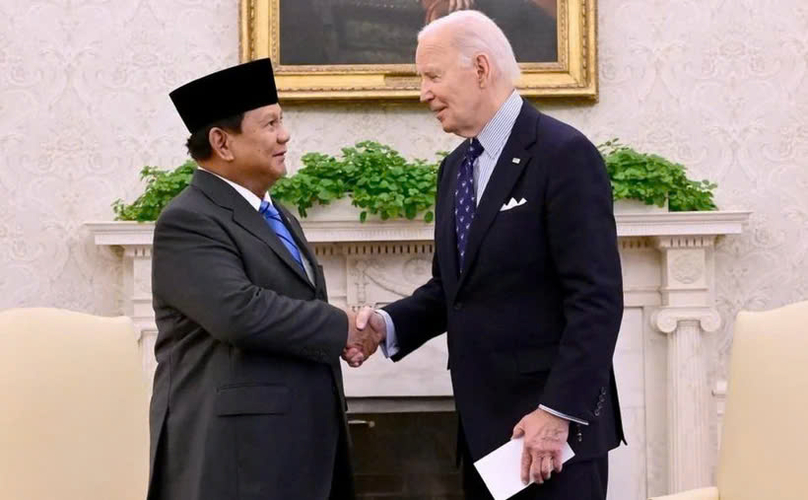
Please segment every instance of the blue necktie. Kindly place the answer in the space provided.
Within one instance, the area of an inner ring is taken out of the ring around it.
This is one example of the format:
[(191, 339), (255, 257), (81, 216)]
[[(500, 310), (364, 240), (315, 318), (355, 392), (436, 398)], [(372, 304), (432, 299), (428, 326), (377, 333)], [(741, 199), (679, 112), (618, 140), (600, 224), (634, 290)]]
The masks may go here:
[(458, 171), (455, 195), (455, 222), (459, 267), (462, 271), (469, 231), (476, 212), (476, 196), (474, 188), (473, 167), (474, 162), (485, 150), (476, 138), (470, 142), (462, 163)]
[(303, 264), (300, 252), (291, 234), (283, 222), (277, 209), (265, 199), (261, 204), (259, 211), (267, 223), (279, 238), (290, 253), (294, 260), (298, 263), (305, 274), (305, 268)]

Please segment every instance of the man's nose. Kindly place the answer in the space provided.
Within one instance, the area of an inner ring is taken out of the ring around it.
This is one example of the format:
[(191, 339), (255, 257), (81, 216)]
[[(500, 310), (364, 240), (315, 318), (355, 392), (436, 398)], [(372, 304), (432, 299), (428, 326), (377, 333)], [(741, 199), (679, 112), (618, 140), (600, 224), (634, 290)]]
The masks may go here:
[(281, 125), (281, 130), (280, 130), (278, 135), (278, 139), (277, 139), (279, 143), (284, 144), (290, 140), (290, 134), (285, 126)]
[(434, 96), (431, 91), (429, 83), (424, 79), (422, 79), (420, 87), (420, 102), (427, 102), (433, 98)]

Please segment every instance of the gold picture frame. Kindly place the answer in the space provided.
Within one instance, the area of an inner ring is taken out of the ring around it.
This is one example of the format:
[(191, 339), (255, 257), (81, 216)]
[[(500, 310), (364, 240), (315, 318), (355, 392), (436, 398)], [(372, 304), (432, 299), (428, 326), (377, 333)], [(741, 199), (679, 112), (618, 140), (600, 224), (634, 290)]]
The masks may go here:
[[(409, 15), (419, 5), (444, 0), (310, 0), (306, 3), (301, 0), (241, 0), (240, 39), (240, 58), (242, 62), (267, 57), (272, 59), (275, 71), (275, 77), (280, 97), (287, 101), (341, 100), (408, 100), (417, 99), (419, 94), (419, 81), (413, 63), (377, 61), (372, 63), (309, 64), (303, 58), (307, 54), (326, 54), (329, 47), (310, 46), (299, 49), (295, 64), (285, 64), (281, 51), (284, 29), (282, 21), (281, 2), (290, 2), (284, 14), (290, 22), (303, 23), (303, 33), (299, 23), (290, 28), (288, 34), (313, 45), (320, 36), (315, 22), (310, 28), (305, 5), (328, 5), (329, 10), (335, 5), (354, 8), (353, 12), (369, 12), (356, 10), (378, 2), (378, 8), (406, 8)], [(521, 95), (531, 97), (576, 97), (594, 100), (598, 98), (596, 7), (596, 0), (555, 0), (556, 60), (540, 62), (520, 60), (522, 75), (517, 87)], [(397, 23), (402, 17), (401, 13), (391, 12), (389, 23)], [(370, 38), (366, 32), (353, 38), (365, 42)], [(529, 0), (520, 0), (519, 6), (531, 5)], [(386, 36), (386, 30), (376, 27), (376, 32)], [(537, 4), (545, 0), (531, 0)], [(299, 41), (288, 47), (301, 45)], [(466, 0), (472, 4), (478, 0)]]

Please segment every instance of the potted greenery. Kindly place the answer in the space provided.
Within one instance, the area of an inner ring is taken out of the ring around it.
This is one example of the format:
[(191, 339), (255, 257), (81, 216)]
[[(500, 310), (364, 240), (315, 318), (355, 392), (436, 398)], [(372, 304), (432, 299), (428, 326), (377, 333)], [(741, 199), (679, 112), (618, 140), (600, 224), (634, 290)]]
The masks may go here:
[(280, 179), (271, 190), (272, 196), (297, 208), (300, 216), (308, 219), (324, 217), (356, 220), (357, 216), (362, 223), (369, 217), (385, 220), (393, 218), (414, 219), (418, 216), (428, 223), (434, 219), (433, 209), (436, 192), (436, 179), (438, 164), (416, 159), (409, 163), (396, 151), (390, 147), (371, 141), (362, 141), (351, 147), (343, 148), (341, 158), (319, 153), (307, 153), (301, 159), (304, 166), (292, 176)]
[[(369, 218), (383, 220), (399, 218), (432, 221), (438, 163), (429, 163), (423, 160), (407, 161), (391, 147), (371, 141), (364, 141), (343, 149), (341, 158), (319, 153), (307, 153), (302, 158), (303, 167), (292, 176), (281, 179), (272, 187), (272, 195), (297, 210), (300, 216), (312, 220), (359, 220), (363, 222)], [(716, 185), (707, 181), (692, 181), (686, 177), (685, 167), (656, 155), (641, 153), (612, 139), (599, 146), (610, 176), (617, 212), (644, 212), (649, 207), (673, 211), (703, 211), (716, 209), (712, 192)], [(141, 171), (141, 178), (146, 181), (145, 192), (130, 205), (119, 199), (112, 204), (117, 220), (154, 221), (167, 203), (188, 185), (196, 165), (192, 160), (170, 171), (148, 166)]]
[(644, 207), (658, 207), (665, 211), (708, 211), (717, 209), (713, 199), (713, 190), (718, 186), (706, 180), (694, 181), (687, 178), (684, 166), (670, 161), (657, 155), (641, 153), (620, 143), (615, 139), (598, 146), (603, 156), (611, 182), (616, 211), (630, 212), (634, 211), (647, 212)]
[(112, 205), (116, 220), (123, 221), (133, 221), (144, 222), (155, 221), (164, 207), (188, 185), (197, 166), (194, 161), (189, 160), (170, 172), (156, 167), (146, 166), (141, 170), (141, 180), (146, 181), (146, 186), (143, 193), (132, 204), (126, 204), (120, 199), (115, 200)]
[[(426, 222), (432, 222), (438, 163), (429, 163), (423, 160), (406, 161), (398, 152), (388, 146), (371, 141), (365, 141), (343, 149), (341, 158), (319, 153), (307, 153), (301, 159), (304, 166), (292, 176), (280, 179), (271, 190), (272, 196), (296, 209), (301, 217), (315, 219), (322, 217), (366, 221), (368, 217), (383, 220), (394, 218), (414, 219), (419, 216)], [(154, 221), (167, 203), (189, 183), (196, 165), (192, 160), (171, 171), (149, 166), (143, 168), (140, 178), (146, 182), (145, 192), (130, 205), (119, 199), (112, 204), (117, 220), (138, 221)], [(322, 205), (330, 205), (326, 210)]]

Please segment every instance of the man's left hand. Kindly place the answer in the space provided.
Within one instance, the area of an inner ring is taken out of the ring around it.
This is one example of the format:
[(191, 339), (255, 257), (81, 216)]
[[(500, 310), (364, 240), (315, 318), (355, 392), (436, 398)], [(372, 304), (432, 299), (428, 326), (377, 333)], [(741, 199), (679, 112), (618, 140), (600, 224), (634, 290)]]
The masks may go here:
[(512, 438), (524, 437), (524, 445), (521, 464), (521, 479), (525, 485), (532, 479), (536, 483), (541, 484), (550, 478), (552, 472), (562, 472), (562, 448), (568, 437), (569, 431), (569, 421), (555, 416), (540, 409), (526, 415), (514, 428)]

